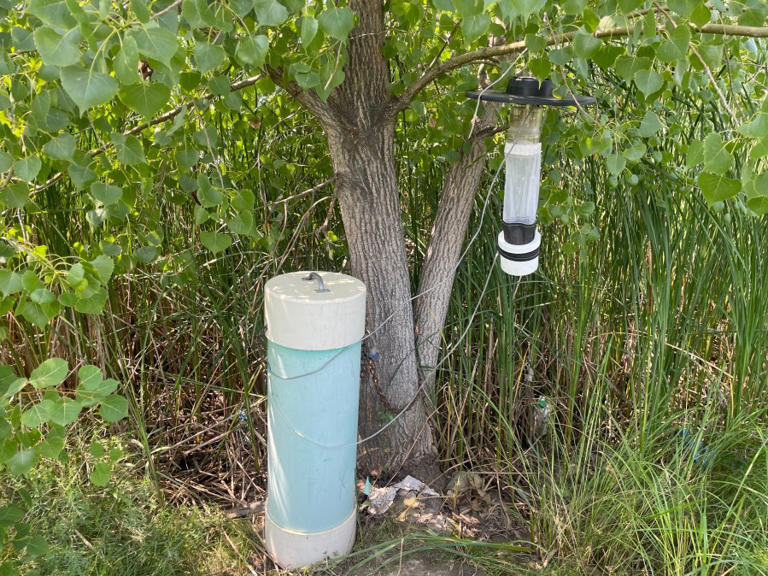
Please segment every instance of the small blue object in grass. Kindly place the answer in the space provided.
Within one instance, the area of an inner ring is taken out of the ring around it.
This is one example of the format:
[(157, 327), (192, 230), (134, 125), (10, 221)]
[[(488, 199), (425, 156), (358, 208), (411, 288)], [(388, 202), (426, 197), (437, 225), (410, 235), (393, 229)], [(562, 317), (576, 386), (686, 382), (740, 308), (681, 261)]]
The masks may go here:
[(244, 408), (239, 411), (238, 416), (238, 421), (242, 423), (246, 423), (248, 420), (247, 413), (245, 409)]
[(363, 492), (365, 495), (370, 497), (371, 489), (372, 488), (371, 483), (369, 477), (366, 477), (365, 483), (364, 485)]

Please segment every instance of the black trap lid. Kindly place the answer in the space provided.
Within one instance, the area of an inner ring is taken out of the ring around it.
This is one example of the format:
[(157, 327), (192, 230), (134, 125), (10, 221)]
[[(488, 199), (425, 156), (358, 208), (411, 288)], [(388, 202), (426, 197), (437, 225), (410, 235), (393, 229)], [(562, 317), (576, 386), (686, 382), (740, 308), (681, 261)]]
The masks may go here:
[(596, 98), (589, 96), (575, 95), (571, 97), (559, 98), (553, 96), (553, 85), (550, 79), (546, 79), (540, 83), (535, 77), (513, 77), (509, 82), (505, 92), (489, 90), (483, 91), (470, 91), (466, 93), (466, 97), (486, 101), (525, 105), (556, 106), (587, 106), (595, 104)]

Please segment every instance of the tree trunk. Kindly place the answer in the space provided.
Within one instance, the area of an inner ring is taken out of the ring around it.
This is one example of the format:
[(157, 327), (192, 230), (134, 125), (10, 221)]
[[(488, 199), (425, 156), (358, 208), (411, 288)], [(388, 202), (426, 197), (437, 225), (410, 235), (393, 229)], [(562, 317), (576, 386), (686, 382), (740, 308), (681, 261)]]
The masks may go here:
[(410, 472), (426, 463), (435, 463), (436, 455), (419, 385), (408, 266), (394, 158), (394, 135), (395, 115), (391, 113), (392, 100), (389, 94), (389, 71), (381, 52), (385, 31), (382, 4), (368, 0), (354, 0), (349, 5), (358, 15), (358, 24), (350, 36), (344, 83), (333, 92), (319, 117), (324, 127), (334, 168), (336, 194), (340, 204), (349, 249), (352, 272), (366, 284), (368, 290), (367, 311), (367, 330), (370, 336), (365, 343), (360, 411), (360, 435), (365, 438), (374, 436), (360, 445), (358, 465), (362, 473), (376, 475)]
[(475, 195), (478, 189), (484, 172), (486, 152), (485, 140), (496, 127), (497, 105), (486, 104), (483, 114), (475, 123), (470, 141), (470, 149), (449, 170), (445, 178), (426, 256), (419, 280), (418, 292), (419, 296), (414, 303), (414, 310), (420, 380), (428, 398), (434, 400), (436, 367), (443, 339), (443, 330), (455, 276)]
[[(389, 94), (389, 70), (380, 50), (386, 36), (382, 2), (370, 0), (350, 0), (349, 7), (357, 13), (357, 25), (349, 37), (345, 81), (323, 102), (315, 95), (291, 86), (286, 87), (320, 120), (325, 132), (334, 169), (336, 195), (340, 204), (349, 250), (352, 273), (367, 285), (367, 331), (369, 335), (363, 347), (363, 367), (359, 424), (362, 441), (357, 458), (360, 474), (390, 477), (409, 472), (428, 482), (436, 481), (439, 469), (425, 402), (425, 385), (434, 383), (434, 370), (428, 370), (420, 380), (416, 349), (421, 346), (422, 362), (433, 367), (439, 352), (439, 339), (449, 299), (454, 273), (472, 205), (472, 197), (482, 176), (484, 148), (482, 138), (474, 138), (470, 152), (451, 169), (447, 177), (420, 286), (429, 293), (415, 301), (420, 324), (416, 332), (394, 154), (395, 121), (398, 104)], [(416, 341), (416, 334), (438, 336), (422, 342)]]
[(365, 473), (379, 475), (409, 471), (428, 460), (436, 459), (418, 379), (413, 320), (410, 302), (410, 283), (393, 155), (394, 127), (390, 122), (367, 133), (329, 130), (327, 134), (336, 178), (336, 193), (340, 203), (353, 273), (365, 282), (368, 290), (367, 329), (370, 335), (364, 347), (360, 426), (361, 436), (367, 437), (387, 426), (383, 431), (361, 445), (358, 464)]

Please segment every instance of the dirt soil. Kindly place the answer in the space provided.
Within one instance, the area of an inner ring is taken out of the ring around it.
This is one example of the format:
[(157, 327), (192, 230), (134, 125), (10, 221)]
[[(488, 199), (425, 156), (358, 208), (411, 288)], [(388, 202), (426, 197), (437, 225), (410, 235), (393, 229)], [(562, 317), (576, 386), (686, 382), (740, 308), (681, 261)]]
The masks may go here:
[[(340, 563), (318, 567), (309, 573), (319, 576), (485, 576), (486, 572), (455, 552), (455, 547), (448, 538), (459, 538), (476, 542), (523, 543), (531, 541), (526, 524), (512, 502), (508, 501), (492, 479), (485, 480), (477, 474), (462, 472), (446, 483), (445, 491), (437, 495), (425, 488), (418, 491), (399, 490), (392, 504), (386, 511), (372, 510), (367, 497), (363, 493), (365, 483), (360, 482), (359, 528), (357, 542), (350, 558)], [(254, 573), (287, 576), (292, 573), (280, 570), (266, 557), (254, 558)], [(258, 524), (264, 525), (261, 514), (253, 520)], [(510, 564), (510, 573), (514, 572), (514, 564)]]

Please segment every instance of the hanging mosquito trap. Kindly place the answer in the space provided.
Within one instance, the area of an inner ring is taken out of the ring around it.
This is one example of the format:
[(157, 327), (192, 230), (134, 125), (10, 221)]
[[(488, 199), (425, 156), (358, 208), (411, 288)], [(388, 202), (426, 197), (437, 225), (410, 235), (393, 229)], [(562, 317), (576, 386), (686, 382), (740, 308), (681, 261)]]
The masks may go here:
[(537, 79), (529, 77), (517, 77), (510, 80), (505, 91), (472, 91), (465, 94), (468, 98), (513, 105), (505, 149), (505, 181), (503, 211), (503, 228), (498, 237), (498, 247), (503, 272), (515, 276), (526, 276), (537, 270), (541, 236), (536, 226), (536, 215), (538, 206), (541, 165), (541, 144), (540, 137), (544, 106), (585, 106), (594, 104), (596, 99), (586, 96), (575, 96), (560, 98), (554, 97), (552, 82), (547, 79), (540, 83)]

